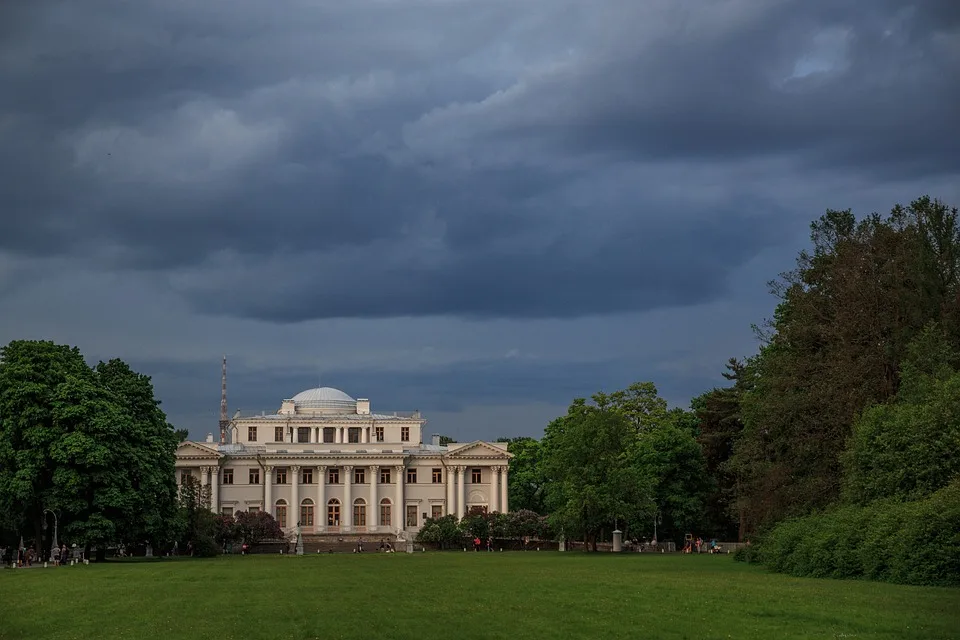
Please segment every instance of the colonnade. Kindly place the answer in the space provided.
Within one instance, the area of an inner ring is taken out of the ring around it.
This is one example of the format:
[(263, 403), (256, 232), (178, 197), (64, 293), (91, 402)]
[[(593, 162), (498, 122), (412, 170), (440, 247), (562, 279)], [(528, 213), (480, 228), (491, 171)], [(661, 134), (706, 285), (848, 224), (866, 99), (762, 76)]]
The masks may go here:
[[(390, 531), (405, 527), (404, 487), (406, 467), (402, 465), (393, 465), (395, 494), (391, 501), (391, 521), (389, 528), (376, 524), (380, 518), (378, 491), (381, 465), (368, 465), (363, 467), (370, 476), (365, 478), (368, 490), (365, 532)], [(326, 493), (328, 465), (284, 465), (288, 472), (286, 485), (290, 486), (286, 528), (294, 527), (300, 518), (300, 473), (303, 468), (315, 469), (316, 475), (313, 483), (304, 485), (315, 489), (314, 531), (321, 534), (327, 530), (327, 500)], [(463, 465), (445, 466), (445, 514), (463, 517), (468, 509), (465, 476), (468, 469), (479, 468)], [(508, 465), (498, 466), (478, 467), (490, 474), (487, 495), (487, 511), (505, 512), (509, 511), (508, 490)], [(339, 483), (343, 488), (343, 499), (340, 505), (339, 531), (345, 533), (353, 531), (353, 503), (354, 465), (337, 466), (342, 472)], [(220, 466), (199, 466), (201, 487), (210, 487), (211, 511), (220, 514)], [(264, 465), (263, 494), (264, 508), (274, 515), (274, 465)]]

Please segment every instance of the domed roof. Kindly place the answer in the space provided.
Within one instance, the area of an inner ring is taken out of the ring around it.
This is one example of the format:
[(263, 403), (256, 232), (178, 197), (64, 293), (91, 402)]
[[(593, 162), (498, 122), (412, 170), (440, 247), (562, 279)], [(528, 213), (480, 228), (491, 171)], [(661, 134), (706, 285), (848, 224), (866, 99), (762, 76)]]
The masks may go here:
[(296, 408), (339, 409), (356, 409), (356, 400), (341, 390), (329, 387), (320, 387), (305, 390), (295, 395), (292, 399)]

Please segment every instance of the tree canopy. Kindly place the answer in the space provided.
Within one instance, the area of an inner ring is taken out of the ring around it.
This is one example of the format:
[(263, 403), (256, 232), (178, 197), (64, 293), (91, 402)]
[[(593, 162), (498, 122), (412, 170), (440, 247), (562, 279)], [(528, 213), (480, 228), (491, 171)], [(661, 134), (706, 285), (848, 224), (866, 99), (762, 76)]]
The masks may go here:
[(43, 341), (13, 341), (0, 352), (0, 508), (10, 514), (11, 525), (16, 528), (32, 527), (39, 547), (42, 536), (44, 509), (58, 513), (62, 534), (85, 546), (100, 547), (113, 542), (165, 541), (176, 507), (175, 452), (179, 439), (155, 400), (150, 379), (134, 372), (118, 359), (89, 368), (78, 349)]

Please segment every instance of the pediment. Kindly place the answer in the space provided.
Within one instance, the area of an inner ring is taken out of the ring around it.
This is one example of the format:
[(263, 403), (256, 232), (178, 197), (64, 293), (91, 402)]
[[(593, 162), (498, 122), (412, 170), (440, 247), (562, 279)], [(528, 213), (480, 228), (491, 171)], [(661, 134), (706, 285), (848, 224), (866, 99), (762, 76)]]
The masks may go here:
[(482, 441), (475, 441), (475, 442), (464, 445), (445, 455), (446, 459), (451, 459), (470, 458), (474, 459), (478, 458), (495, 459), (511, 459), (513, 456), (505, 450)]
[(179, 444), (176, 451), (176, 457), (183, 459), (197, 459), (201, 458), (212, 459), (217, 459), (222, 456), (216, 449), (205, 444), (189, 441), (184, 441)]

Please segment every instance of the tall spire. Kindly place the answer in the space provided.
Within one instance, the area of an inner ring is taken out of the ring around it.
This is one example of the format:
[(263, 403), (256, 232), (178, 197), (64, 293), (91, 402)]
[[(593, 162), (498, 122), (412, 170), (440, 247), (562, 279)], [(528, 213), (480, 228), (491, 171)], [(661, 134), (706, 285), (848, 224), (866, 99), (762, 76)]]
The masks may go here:
[(226, 361), (226, 357), (224, 354), (222, 362), (222, 383), (220, 407), (220, 417), (219, 421), (220, 435), (219, 444), (226, 444), (226, 438), (229, 425), (227, 402), (227, 384)]

